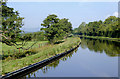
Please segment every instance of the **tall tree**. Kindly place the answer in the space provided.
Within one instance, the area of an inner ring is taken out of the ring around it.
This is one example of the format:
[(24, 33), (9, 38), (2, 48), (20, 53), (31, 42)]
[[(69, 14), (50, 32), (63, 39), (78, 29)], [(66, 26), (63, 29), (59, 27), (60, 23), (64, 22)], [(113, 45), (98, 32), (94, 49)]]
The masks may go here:
[(59, 22), (60, 27), (63, 29), (65, 37), (67, 37), (72, 31), (72, 25), (69, 21), (68, 23), (68, 19), (64, 18), (65, 19), (60, 19)]
[[(25, 45), (27, 38), (28, 37), (21, 36), (21, 31), (22, 33), (21, 29), (23, 25), (23, 22), (22, 22), (24, 18), (19, 16), (19, 15), (18, 11), (14, 11), (14, 8), (11, 8), (7, 6), (6, 2), (1, 2), (2, 12), (2, 25), (0, 27), (0, 37), (2, 37), (2, 43), (4, 43), (10, 46), (14, 46), (18, 49), (19, 48), (23, 48), (24, 44)], [(20, 44), (18, 44), (17, 41), (20, 40), (23, 42)]]
[[(40, 29), (45, 31), (45, 34), (49, 41), (51, 42), (55, 39), (53, 38), (58, 36), (58, 34), (56, 34), (58, 30), (57, 26), (58, 28), (58, 24), (57, 23), (59, 22), (59, 18), (57, 18), (57, 15), (54, 14), (47, 16), (47, 18), (45, 18), (45, 19), (41, 25), (44, 27)], [(56, 36), (55, 37), (55, 35), (56, 35)]]
[(66, 34), (71, 32), (72, 30), (72, 25), (69, 21), (68, 23), (68, 19), (64, 19), (66, 18), (59, 20), (61, 19), (57, 18), (57, 15), (54, 14), (47, 16), (47, 18), (45, 18), (45, 19), (41, 25), (44, 27), (40, 29), (43, 30), (44, 30), (45, 34), (49, 41), (54, 43), (55, 42), (64, 38)]

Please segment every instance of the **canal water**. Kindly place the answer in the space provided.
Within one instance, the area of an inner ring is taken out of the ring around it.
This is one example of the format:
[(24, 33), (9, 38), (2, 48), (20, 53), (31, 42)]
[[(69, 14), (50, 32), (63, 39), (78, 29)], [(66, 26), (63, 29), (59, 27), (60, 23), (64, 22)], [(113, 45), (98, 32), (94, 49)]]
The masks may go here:
[(105, 40), (95, 39), (81, 38), (81, 44), (77, 49), (65, 56), (44, 67), (24, 76), (25, 77), (118, 77), (118, 56), (120, 53), (120, 42), (111, 41)]

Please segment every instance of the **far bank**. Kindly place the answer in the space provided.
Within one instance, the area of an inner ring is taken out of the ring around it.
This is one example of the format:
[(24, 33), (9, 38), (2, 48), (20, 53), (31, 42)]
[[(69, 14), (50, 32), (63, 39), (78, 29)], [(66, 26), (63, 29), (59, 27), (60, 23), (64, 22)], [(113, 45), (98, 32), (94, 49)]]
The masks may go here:
[(82, 35), (78, 35), (76, 36), (83, 37), (89, 38), (98, 39), (108, 40), (120, 42), (120, 38), (112, 38), (108, 37), (96, 36), (86, 36)]

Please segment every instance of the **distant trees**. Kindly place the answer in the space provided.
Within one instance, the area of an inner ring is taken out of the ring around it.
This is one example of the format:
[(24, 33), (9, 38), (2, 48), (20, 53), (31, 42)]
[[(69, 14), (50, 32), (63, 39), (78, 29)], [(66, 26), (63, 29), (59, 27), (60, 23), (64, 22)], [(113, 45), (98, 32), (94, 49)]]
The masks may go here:
[(77, 28), (73, 30), (75, 31), (72, 31), (76, 34), (82, 35), (95, 36), (102, 36), (115, 38), (119, 38), (120, 36), (120, 26), (118, 24), (118, 19), (120, 19), (114, 16), (111, 16), (106, 19), (105, 20), (103, 23), (100, 19), (100, 21), (88, 22), (90, 23), (86, 24), (84, 22)]
[(60, 19), (56, 16), (58, 15), (53, 14), (48, 16), (47, 15), (47, 19), (46, 17), (45, 19), (41, 25), (44, 27), (40, 29), (43, 30), (45, 33), (45, 35), (49, 41), (49, 42), (53, 43), (57, 41), (62, 39), (70, 33), (71, 33), (72, 29), (72, 25), (69, 21), (68, 23), (68, 19), (64, 18), (65, 19)]
[(79, 27), (74, 29), (73, 33), (79, 34), (78, 33), (81, 35), (84, 34), (84, 29), (85, 31), (84, 27), (87, 25), (85, 24), (87, 23), (83, 22), (79, 25)]
[(45, 35), (44, 36), (44, 32), (35, 32), (31, 33), (25, 33), (24, 36), (28, 38), (28, 41), (47, 41), (47, 39)]

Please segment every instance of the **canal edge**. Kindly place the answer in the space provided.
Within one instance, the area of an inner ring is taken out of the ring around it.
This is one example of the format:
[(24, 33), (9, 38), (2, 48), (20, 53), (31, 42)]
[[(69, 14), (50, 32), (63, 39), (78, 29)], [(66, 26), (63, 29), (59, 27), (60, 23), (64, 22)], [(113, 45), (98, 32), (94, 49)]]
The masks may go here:
[(82, 43), (80, 41), (79, 43), (76, 47), (72, 48), (71, 49), (60, 54), (58, 54), (47, 59), (41, 61), (28, 66), (22, 68), (12, 72), (8, 73), (4, 76), (1, 76), (0, 79), (12, 79), (17, 76), (30, 70), (38, 66), (43, 67), (44, 67), (45, 64), (51, 62), (60, 57), (62, 57), (67, 54), (71, 52), (72, 51), (73, 51), (78, 47), (80, 47), (78, 46)]

